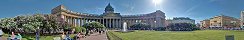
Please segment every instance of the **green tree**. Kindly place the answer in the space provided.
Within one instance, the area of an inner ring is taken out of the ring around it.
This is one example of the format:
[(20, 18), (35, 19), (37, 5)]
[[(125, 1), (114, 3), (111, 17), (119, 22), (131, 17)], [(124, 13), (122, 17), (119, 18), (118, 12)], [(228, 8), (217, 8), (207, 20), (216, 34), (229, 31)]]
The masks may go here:
[(169, 24), (171, 25), (167, 26), (169, 30), (174, 31), (188, 31), (199, 30), (196, 26), (195, 24), (187, 23), (175, 23), (173, 24)]
[(63, 20), (61, 20), (61, 18), (55, 15), (51, 14), (46, 15), (44, 14), (35, 14), (33, 15), (24, 15), (18, 16), (11, 18), (4, 18), (0, 19), (0, 27), (9, 31), (6, 32), (16, 31), (16, 32), (31, 33), (36, 32), (37, 28), (39, 28), (42, 34), (43, 33), (46, 31), (50, 32), (48, 33), (50, 34), (54, 32), (55, 33), (62, 31), (62, 29), (64, 29), (69, 28), (67, 29), (72, 28), (74, 27), (70, 27), (72, 26)]
[(90, 22), (85, 24), (82, 26), (86, 28), (86, 34), (87, 36), (90, 30), (99, 29), (104, 29), (106, 27), (104, 25), (98, 22)]
[(76, 33), (81, 32), (85, 32), (86, 31), (84, 27), (77, 26), (76, 28), (75, 26), (75, 31)]
[(16, 25), (17, 27), (15, 20), (14, 22), (14, 18), (3, 18), (3, 20), (2, 18), (0, 22), (1, 24), (1, 28), (8, 29), (11, 31), (15, 31), (16, 27), (17, 29)]
[(131, 28), (128, 29), (137, 30), (148, 30), (152, 29), (150, 25), (145, 23), (139, 23), (135, 24), (129, 27)]

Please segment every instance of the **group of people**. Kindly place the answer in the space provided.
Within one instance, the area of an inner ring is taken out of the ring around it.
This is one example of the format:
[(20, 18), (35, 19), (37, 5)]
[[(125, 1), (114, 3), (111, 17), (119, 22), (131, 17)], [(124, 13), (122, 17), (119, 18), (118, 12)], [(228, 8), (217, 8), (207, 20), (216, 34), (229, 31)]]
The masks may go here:
[(8, 40), (21, 40), (22, 38), (21, 34), (17, 33), (16, 35), (13, 31), (11, 36), (10, 34), (8, 38), (6, 39)]
[(62, 40), (81, 40), (82, 37), (84, 37), (82, 33), (80, 32), (76, 34), (73, 38), (70, 37), (70, 33), (68, 32), (64, 33), (61, 35)]

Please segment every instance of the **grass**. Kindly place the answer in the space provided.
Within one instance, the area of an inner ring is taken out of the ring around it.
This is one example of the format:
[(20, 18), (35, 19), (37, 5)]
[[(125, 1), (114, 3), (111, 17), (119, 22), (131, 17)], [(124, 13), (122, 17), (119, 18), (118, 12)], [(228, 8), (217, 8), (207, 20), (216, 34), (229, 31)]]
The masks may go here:
[(225, 40), (225, 35), (230, 35), (230, 34), (235, 36), (235, 40), (243, 40), (244, 38), (244, 31), (240, 31), (226, 30), (200, 30), (196, 31), (138, 31), (126, 33), (118, 32), (109, 31), (111, 32), (115, 35), (119, 36), (118, 37), (123, 39), (124, 40)]
[(109, 40), (122, 40), (122, 39), (113, 34), (113, 33), (109, 31), (109, 32), (106, 33)]

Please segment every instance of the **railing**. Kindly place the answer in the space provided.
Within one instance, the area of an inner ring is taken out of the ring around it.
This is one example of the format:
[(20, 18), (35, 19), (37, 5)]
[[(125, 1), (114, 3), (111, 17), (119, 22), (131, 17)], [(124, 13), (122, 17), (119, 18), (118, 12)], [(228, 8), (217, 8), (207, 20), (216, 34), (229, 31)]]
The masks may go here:
[(107, 34), (108, 40), (122, 40), (122, 39), (115, 35), (110, 31), (109, 31), (105, 34)]

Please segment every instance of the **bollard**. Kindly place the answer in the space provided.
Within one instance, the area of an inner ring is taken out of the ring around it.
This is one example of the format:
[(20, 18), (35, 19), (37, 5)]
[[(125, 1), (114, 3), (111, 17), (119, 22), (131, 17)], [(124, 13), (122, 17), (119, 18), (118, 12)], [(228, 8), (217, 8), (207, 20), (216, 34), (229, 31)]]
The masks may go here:
[(234, 40), (234, 35), (226, 35), (225, 38), (227, 40)]

